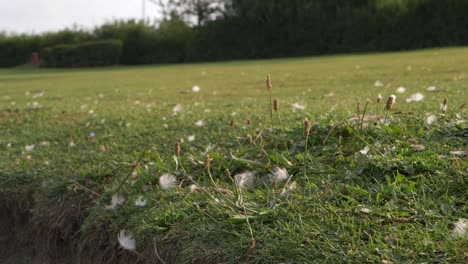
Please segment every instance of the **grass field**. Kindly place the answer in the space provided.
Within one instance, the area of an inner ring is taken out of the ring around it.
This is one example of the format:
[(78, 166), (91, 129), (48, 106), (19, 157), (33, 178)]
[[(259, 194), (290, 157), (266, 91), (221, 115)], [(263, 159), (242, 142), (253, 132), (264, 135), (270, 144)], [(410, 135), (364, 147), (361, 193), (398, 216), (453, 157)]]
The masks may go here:
[[(363, 263), (462, 263), (468, 261), (468, 240), (466, 235), (468, 183), (467, 138), (468, 47), (395, 53), (198, 64), (61, 70), (23, 68), (0, 70), (0, 195), (0, 217), (14, 212), (14, 219), (4, 220), (16, 232), (6, 234), (20, 245), (33, 236), (36, 254), (31, 259), (50, 260), (72, 254), (99, 263), (157, 262), (176, 263)], [(117, 237), (122, 230), (132, 232), (136, 250), (122, 250)], [(270, 74), (272, 82), (271, 96), (279, 101), (279, 111), (273, 111), (265, 80), (266, 74)], [(389, 111), (384, 110), (388, 96), (396, 94), (396, 101)], [(305, 118), (310, 120), (310, 134), (304, 134)], [(413, 103), (406, 100), (416, 93), (423, 94), (415, 97)], [(175, 155), (176, 141), (180, 147), (180, 155)], [(382, 103), (375, 101), (380, 93), (383, 97)], [(465, 224), (457, 235), (452, 231)], [(446, 110), (440, 107), (446, 97)]]

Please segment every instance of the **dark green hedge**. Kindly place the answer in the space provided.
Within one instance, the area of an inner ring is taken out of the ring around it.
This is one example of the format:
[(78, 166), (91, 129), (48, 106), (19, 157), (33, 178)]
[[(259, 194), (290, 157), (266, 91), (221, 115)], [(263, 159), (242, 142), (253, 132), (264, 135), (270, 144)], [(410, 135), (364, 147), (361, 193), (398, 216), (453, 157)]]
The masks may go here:
[(167, 63), (183, 62), (186, 57), (187, 46), (193, 32), (193, 29), (179, 19), (175, 18), (171, 20), (162, 22), (157, 28), (135, 21), (118, 21), (110, 24), (106, 24), (96, 29), (94, 32), (96, 39), (118, 39), (122, 41), (123, 45), (122, 55), (120, 62), (127, 65), (142, 64)]
[(34, 37), (22, 35), (20, 36), (8, 37), (0, 36), (0, 67), (10, 67), (18, 65), (23, 64), (30, 60), (32, 52), (38, 49), (39, 46), (37, 41), (38, 37)]
[(83, 67), (98, 66), (115, 65), (119, 63), (122, 50), (122, 42), (119, 40), (103, 40), (99, 41), (87, 42), (74, 45), (59, 45), (47, 48), (44, 49), (42, 53), (42, 61), (41, 66), (50, 67)]

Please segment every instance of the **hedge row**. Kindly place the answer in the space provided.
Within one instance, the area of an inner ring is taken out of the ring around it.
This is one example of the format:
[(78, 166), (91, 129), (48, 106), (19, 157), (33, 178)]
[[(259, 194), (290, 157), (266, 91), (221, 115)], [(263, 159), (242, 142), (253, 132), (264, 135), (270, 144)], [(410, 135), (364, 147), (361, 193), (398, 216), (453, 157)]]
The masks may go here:
[(129, 65), (144, 64), (167, 63), (175, 63), (185, 61), (188, 43), (195, 30), (179, 19), (174, 18), (171, 20), (162, 22), (158, 28), (134, 21), (118, 21), (111, 24), (107, 24), (95, 29), (94, 36), (98, 39), (118, 39), (122, 41), (123, 45), (122, 55), (120, 61), (123, 64)]
[(0, 36), (0, 67), (10, 67), (18, 65), (23, 64), (30, 58), (32, 51), (37, 50), (38, 48), (38, 43), (37, 38), (33, 37), (21, 36), (17, 36), (8, 38)]
[(101, 66), (114, 65), (118, 64), (122, 51), (122, 42), (119, 40), (104, 40), (100, 41), (95, 41), (72, 45), (59, 45), (44, 49), (42, 53), (42, 60), (41, 65), (48, 67), (78, 67)]

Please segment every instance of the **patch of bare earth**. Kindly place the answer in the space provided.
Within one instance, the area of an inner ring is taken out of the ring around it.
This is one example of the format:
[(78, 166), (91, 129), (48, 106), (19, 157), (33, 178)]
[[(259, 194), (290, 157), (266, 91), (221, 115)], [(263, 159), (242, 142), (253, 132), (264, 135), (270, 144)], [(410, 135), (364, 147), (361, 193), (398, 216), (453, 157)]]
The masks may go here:
[(68, 200), (48, 204), (45, 210), (34, 202), (35, 198), (31, 197), (22, 202), (0, 201), (0, 264), (64, 264), (105, 263), (120, 264), (133, 263), (137, 264), (150, 263), (162, 263), (159, 258), (163, 259), (167, 263), (177, 263), (178, 242), (171, 246), (166, 244), (156, 257), (153, 245), (152, 245), (138, 253), (120, 249), (116, 237), (110, 236), (106, 225), (95, 226), (92, 230), (82, 233), (80, 228), (84, 220), (80, 202)]

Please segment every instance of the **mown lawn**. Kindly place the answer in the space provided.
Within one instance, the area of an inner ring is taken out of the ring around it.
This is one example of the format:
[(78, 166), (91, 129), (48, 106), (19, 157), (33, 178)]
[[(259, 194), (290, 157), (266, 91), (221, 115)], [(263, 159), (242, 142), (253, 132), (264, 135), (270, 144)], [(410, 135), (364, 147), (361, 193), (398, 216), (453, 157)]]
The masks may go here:
[[(127, 261), (181, 263), (336, 263), (349, 262), (402, 263), (462, 263), (468, 261), (468, 241), (462, 229), (457, 236), (453, 231), (459, 221), (468, 224), (467, 141), (468, 48), (451, 48), (410, 52), (200, 64), (60, 70), (19, 68), (0, 71), (0, 195), (0, 210), (22, 212), (28, 223), (13, 227), (37, 240), (44, 239), (45, 251), (58, 250), (57, 244), (64, 243), (77, 255), (85, 255), (96, 262), (123, 263)], [(120, 249), (118, 234), (123, 230), (130, 231), (136, 240), (136, 251)], [(279, 101), (278, 113), (270, 108), (270, 96), (265, 84), (265, 74), (271, 74), (272, 98)], [(172, 187), (169, 175), (169, 189), (164, 189), (159, 180), (166, 174), (173, 175), (177, 181)], [(388, 96), (396, 94), (396, 101), (389, 112), (384, 109)], [(249, 180), (252, 171), (254, 186), (241, 188), (238, 179)], [(304, 136), (305, 117), (310, 121), (310, 135)], [(123, 202), (109, 209), (110, 201), (120, 197)], [(287, 173), (285, 181), (279, 180), (278, 168)], [(174, 155), (177, 141), (180, 147), (180, 156)], [(143, 206), (134, 205), (137, 200), (145, 202)], [(375, 101), (380, 93), (383, 98), (382, 102)], [(440, 108), (446, 98), (446, 109)]]

